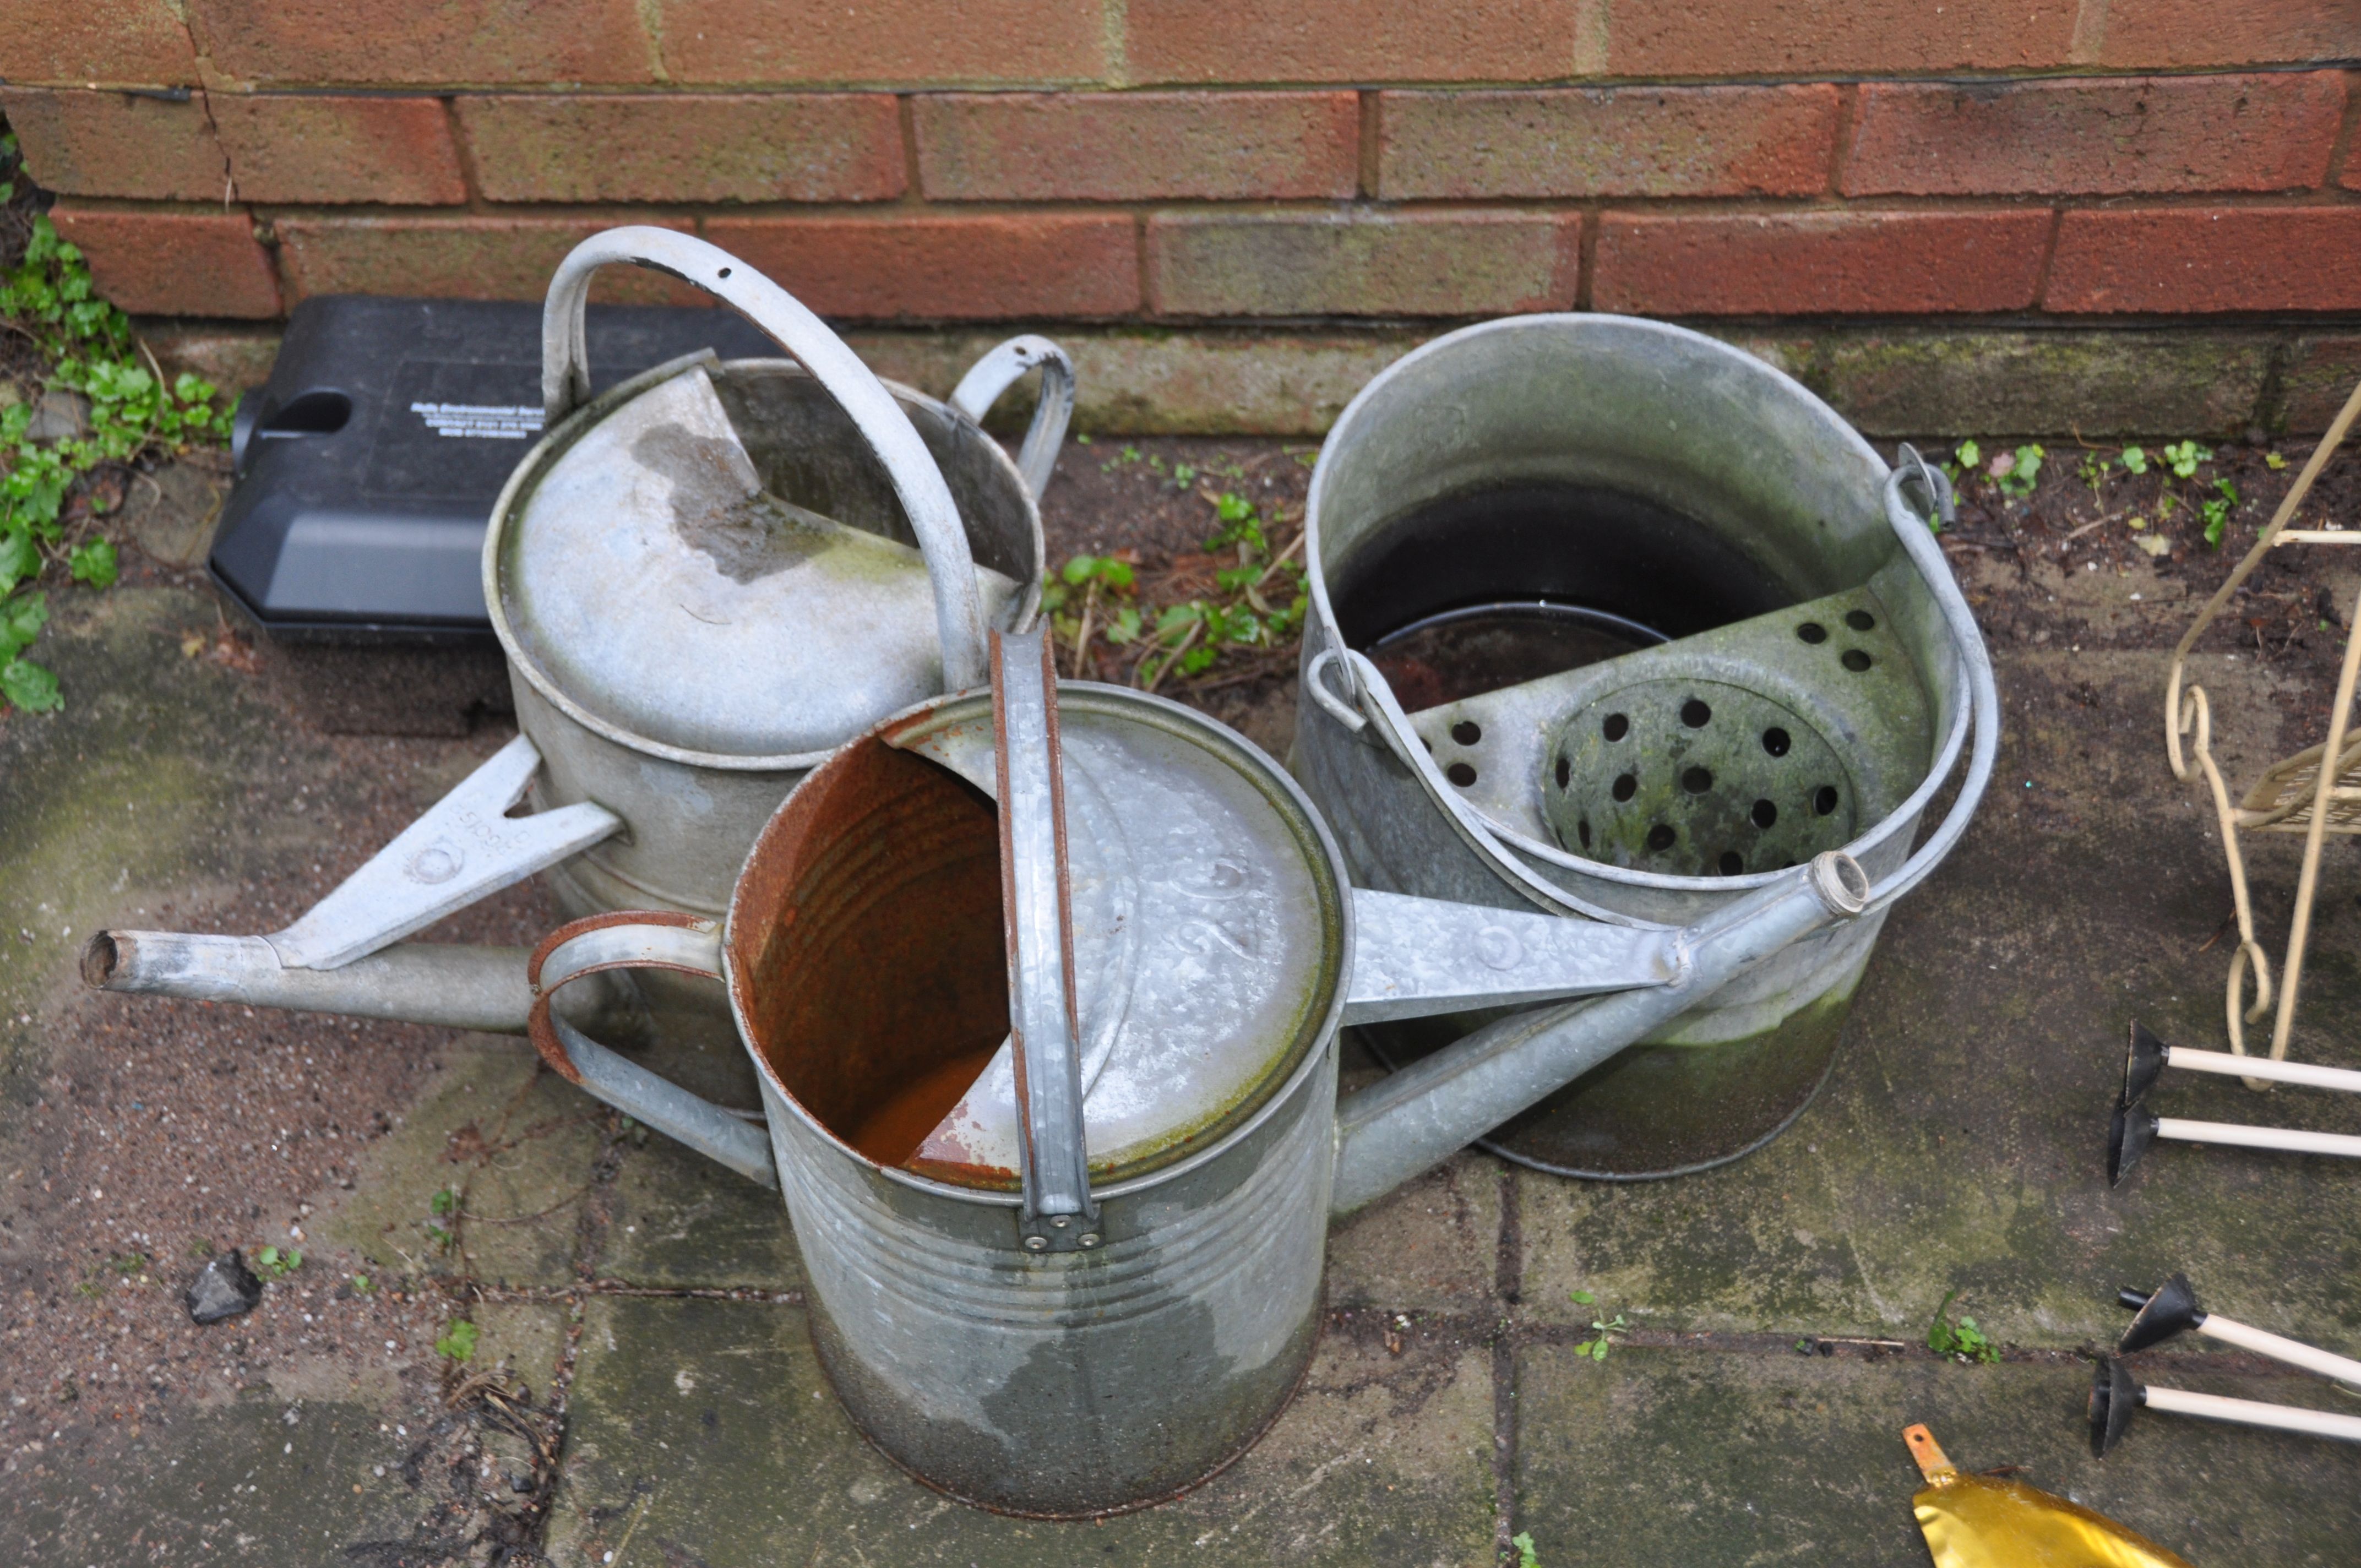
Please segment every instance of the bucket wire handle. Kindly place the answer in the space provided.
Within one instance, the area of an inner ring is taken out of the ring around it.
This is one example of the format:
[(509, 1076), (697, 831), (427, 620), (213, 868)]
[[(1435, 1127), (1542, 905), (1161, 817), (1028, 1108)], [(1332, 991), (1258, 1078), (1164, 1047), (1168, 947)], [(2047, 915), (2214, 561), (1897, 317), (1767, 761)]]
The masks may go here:
[(884, 467), (917, 540), (933, 590), (946, 690), (959, 692), (985, 679), (984, 620), (969, 540), (949, 487), (908, 418), (875, 376), (816, 314), (752, 267), (704, 240), (662, 228), (634, 225), (609, 230), (583, 241), (559, 263), (544, 303), (543, 386), (546, 421), (551, 427), (589, 400), (586, 328), (587, 298), (591, 276), (607, 264), (631, 264), (671, 274), (720, 298), (774, 339), (843, 409)]
[(778, 1182), (768, 1135), (743, 1117), (681, 1089), (591, 1039), (551, 1009), (555, 994), (562, 987), (587, 975), (621, 969), (653, 968), (719, 980), (722, 978), (720, 923), (675, 911), (628, 911), (603, 914), (567, 923), (551, 933), (532, 954), (526, 971), (533, 996), (527, 1028), (535, 1047), (553, 1069), (590, 1094), (762, 1185), (776, 1189)]
[(1048, 639), (1040, 633), (992, 633), (994, 746), (1015, 1075), (1022, 1157), (1021, 1244), (1027, 1252), (1089, 1251), (1099, 1245), (1098, 1208), (1090, 1191), (1079, 1052), (1071, 892), (1055, 677)]
[[(1995, 760), (2000, 729), (2000, 711), (1992, 663), (1980, 630), (1937, 540), (1934, 527), (1955, 517), (1955, 505), (1949, 479), (1905, 443), (1883, 486), (1883, 499), (1890, 526), (1929, 591), (1957, 653), (1974, 730), (1968, 767), (1950, 808), (1939, 825), (1904, 863), (1872, 890), (1868, 910), (1880, 911), (1920, 883), (1948, 855), (1965, 832), (1988, 785)], [(1904, 808), (1910, 811), (1929, 799), (1948, 773), (1956, 751), (1947, 745), (1944, 756)], [(1914, 483), (1921, 490), (1927, 510), (1921, 512), (1905, 491)]]
[(1038, 368), (1043, 376), (1034, 414), (1016, 457), (1016, 467), (1037, 503), (1046, 490), (1075, 406), (1076, 380), (1071, 358), (1062, 347), (1048, 338), (1027, 333), (1001, 343), (976, 361), (949, 397), (950, 405), (979, 424), (996, 400), (1027, 372)]

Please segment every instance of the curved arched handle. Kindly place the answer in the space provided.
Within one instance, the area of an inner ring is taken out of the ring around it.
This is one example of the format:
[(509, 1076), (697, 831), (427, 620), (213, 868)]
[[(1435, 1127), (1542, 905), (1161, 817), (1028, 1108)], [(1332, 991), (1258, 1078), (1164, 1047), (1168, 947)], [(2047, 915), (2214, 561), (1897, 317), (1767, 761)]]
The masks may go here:
[(533, 994), (527, 1029), (536, 1048), (555, 1070), (595, 1097), (763, 1186), (778, 1186), (770, 1142), (763, 1130), (648, 1071), (594, 1041), (551, 1010), (557, 990), (588, 974), (628, 968), (654, 968), (719, 980), (722, 974), (719, 923), (666, 910), (609, 913), (572, 922), (556, 929), (536, 948), (528, 964), (527, 978)]
[(980, 424), (991, 407), (1009, 387), (1032, 369), (1039, 368), (1043, 378), (1034, 415), (1016, 458), (1017, 468), (1037, 502), (1049, 483), (1075, 405), (1076, 379), (1071, 357), (1057, 343), (1036, 334), (1023, 334), (1000, 344), (982, 356), (962, 378), (949, 399), (951, 406)]
[(649, 226), (624, 226), (592, 236), (568, 254), (554, 275), (544, 306), (543, 387), (547, 424), (553, 427), (590, 397), (585, 318), (590, 277), (602, 266), (629, 263), (679, 277), (732, 305), (781, 345), (842, 407), (884, 466), (916, 535), (933, 588), (947, 691), (963, 690), (985, 680), (984, 620), (968, 538), (948, 485), (902, 409), (874, 376), (819, 318), (774, 282), (727, 252), (694, 236)]

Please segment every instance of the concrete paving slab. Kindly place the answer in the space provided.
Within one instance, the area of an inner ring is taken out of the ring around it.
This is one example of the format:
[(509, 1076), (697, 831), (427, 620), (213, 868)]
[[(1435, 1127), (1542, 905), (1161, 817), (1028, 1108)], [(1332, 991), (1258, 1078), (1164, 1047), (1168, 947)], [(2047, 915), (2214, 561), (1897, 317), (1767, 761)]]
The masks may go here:
[(1261, 1443), (1212, 1482), (1175, 1503), (1093, 1524), (1007, 1519), (948, 1500), (918, 1485), (868, 1446), (824, 1388), (800, 1309), (716, 1300), (598, 1298), (588, 1304), (572, 1398), (566, 1474), (547, 1540), (552, 1562), (571, 1568), (637, 1562), (952, 1564), (987, 1568), (1075, 1563), (1239, 1563), (1477, 1564), (1491, 1561), (1494, 1537), (1491, 1352), (1486, 1347), (1412, 1332), (1393, 1354), (1378, 1332), (1330, 1334), (1296, 1400)]
[[(1625, 1346), (1598, 1364), (1562, 1344), (1534, 1344), (1517, 1355), (1516, 1492), (1519, 1529), (1531, 1534), (1543, 1564), (1675, 1564), (1696, 1568), (1806, 1562), (1825, 1568), (1925, 1568), (1928, 1556), (1909, 1502), (1922, 1483), (1899, 1432), (1922, 1420), (1964, 1470), (2026, 1464), (2025, 1481), (2124, 1522), (2198, 1564), (2348, 1563), (2361, 1511), (2361, 1451), (2334, 1444), (2147, 1415), (2103, 1464), (2090, 1457), (2081, 1414), (2090, 1379), (2088, 1364), (2070, 1358), (1969, 1368), (1925, 1355), (1862, 1358)], [(2181, 1370), (2195, 1357), (2142, 1368), (2158, 1381), (2249, 1398), (2321, 1404), (2333, 1398), (2317, 1381)]]
[(607, 1109), (548, 1070), (525, 1040), (468, 1034), (446, 1049), (442, 1066), (394, 1132), (370, 1146), (349, 1193), (332, 1193), (315, 1232), (385, 1266), (413, 1274), (466, 1275), (497, 1284), (557, 1286), (573, 1283), (577, 1234), (609, 1116)]
[(607, 1200), (607, 1220), (598, 1271), (604, 1278), (634, 1285), (684, 1288), (752, 1288), (772, 1291), (800, 1290), (806, 1281), (786, 1210), (777, 1192), (747, 1180), (660, 1135), (636, 1133), (625, 1142)]
[(62, 1442), (20, 1457), (5, 1525), (8, 1560), (29, 1568), (80, 1568), (93, 1563), (232, 1563), (288, 1565), (369, 1559), (368, 1542), (407, 1541), (424, 1510), (401, 1470), (412, 1440), (393, 1433), (376, 1400), (346, 1398), (294, 1403), (259, 1387), (243, 1398), (183, 1409), (152, 1423), (146, 1436), (98, 1469), (83, 1464), (84, 1443)]
[(1503, 1162), (1481, 1153), (1466, 1152), (1375, 1202), (1330, 1233), (1328, 1249), (1328, 1299), (1332, 1305), (1468, 1313), (1488, 1310), (1497, 1301), (1503, 1188), (1509, 1178)]
[[(1831, 1081), (1784, 1137), (1732, 1166), (1674, 1181), (1618, 1186), (1535, 1179), (1521, 1189), (1523, 1311), (1541, 1321), (1588, 1322), (1570, 1291), (1586, 1288), (1645, 1327), (1894, 1335), (1918, 1342), (1946, 1293), (2004, 1343), (2067, 1347), (2119, 1334), (2118, 1285), (2151, 1285), (2177, 1267), (2283, 1332), (2361, 1340), (2361, 1303), (2350, 1288), (2361, 1245), (2361, 1162), (2162, 1146), (2119, 1191), (2106, 1187), (2105, 1126), (2120, 1081), (2126, 1027), (2136, 1017), (2182, 1043), (2219, 1049), (2228, 893), (2217, 847), (2160, 755), (2158, 662), (2153, 655), (2014, 651), (2000, 657), (2008, 727), (1989, 806), (1938, 877), (1896, 907), (1861, 990)], [(2354, 959), (2353, 849), (2333, 846), (2341, 891), (2324, 902), (2307, 978), (2299, 1057), (2361, 1066), (2361, 977)], [(2361, 1132), (2361, 1097), (2291, 1091), (2257, 1096), (2225, 1081), (2171, 1075), (2154, 1101), (2163, 1113)], [(2228, 754), (2272, 752), (2285, 694), (2216, 660), (2213, 670)], [(2257, 888), (2293, 887), (2289, 845), (2248, 842)]]

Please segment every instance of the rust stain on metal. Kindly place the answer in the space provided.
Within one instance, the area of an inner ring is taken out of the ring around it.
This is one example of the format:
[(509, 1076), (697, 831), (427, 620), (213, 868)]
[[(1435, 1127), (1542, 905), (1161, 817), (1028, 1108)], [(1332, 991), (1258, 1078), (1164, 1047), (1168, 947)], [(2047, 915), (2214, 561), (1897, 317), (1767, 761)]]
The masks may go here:
[[(1009, 1030), (996, 814), (981, 794), (936, 763), (866, 738), (811, 774), (760, 837), (735, 894), (729, 933), (731, 981), (754, 1047), (783, 1089), (850, 1148), (882, 1165), (902, 1165), (980, 1073)], [(1015, 1173), (977, 1171), (983, 1186), (1013, 1183)]]

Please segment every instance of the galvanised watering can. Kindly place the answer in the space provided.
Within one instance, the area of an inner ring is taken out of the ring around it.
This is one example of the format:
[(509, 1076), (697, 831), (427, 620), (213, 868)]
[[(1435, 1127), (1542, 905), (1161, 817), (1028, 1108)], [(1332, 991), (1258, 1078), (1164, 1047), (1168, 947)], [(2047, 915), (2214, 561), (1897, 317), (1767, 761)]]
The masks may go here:
[[(1095, 1515), (1170, 1497), (1228, 1462), (1280, 1410), (1308, 1365), (1321, 1321), (1325, 1227), (1797, 939), (1859, 916), (1872, 890), (1854, 861), (1829, 852), (1690, 928), (1647, 930), (1354, 889), (1328, 828), (1282, 768), (1222, 725), (1149, 694), (1053, 679), (1040, 637), (998, 637), (994, 690), (931, 699), (874, 728), (805, 778), (756, 839), (722, 923), (672, 913), (601, 915), (562, 927), (534, 954), (533, 1037), (553, 1065), (595, 1094), (784, 1192), (803, 1254), (819, 1358), (857, 1425), (912, 1474), (963, 1500), (1021, 1515)], [(719, 978), (762, 1087), (768, 1135), (655, 1080), (553, 1011), (565, 986), (601, 971), (651, 967)], [(1421, 1066), (1338, 1102), (1336, 1038), (1340, 1025), (1537, 1003)]]
[[(522, 1029), (526, 998), (513, 963), (465, 971), (446, 956), (423, 968), (389, 945), (497, 889), (544, 870), (568, 915), (648, 905), (719, 916), (749, 843), (797, 779), (851, 735), (927, 695), (981, 684), (987, 629), (1029, 625), (1038, 609), (1043, 551), (1038, 505), (1074, 403), (1071, 367), (1062, 350), (1038, 336), (1012, 338), (979, 360), (947, 403), (878, 380), (809, 310), (743, 263), (706, 242), (663, 229), (627, 226), (587, 239), (556, 269), (544, 306), (544, 378), (547, 427), (498, 499), (484, 547), (485, 601), (508, 657), (522, 734), (296, 923), (267, 937), (186, 938), (149, 934), (118, 986), (301, 1006), (324, 984), (355, 1011), (477, 1027)], [(656, 268), (718, 295), (771, 334), (792, 358), (721, 362), (707, 352), (655, 367), (589, 400), (583, 311), (593, 273), (614, 263)], [(1042, 389), (1030, 430), (1014, 462), (977, 422), (1004, 390), (1038, 367)], [(505, 815), (529, 795), (531, 815)]]

